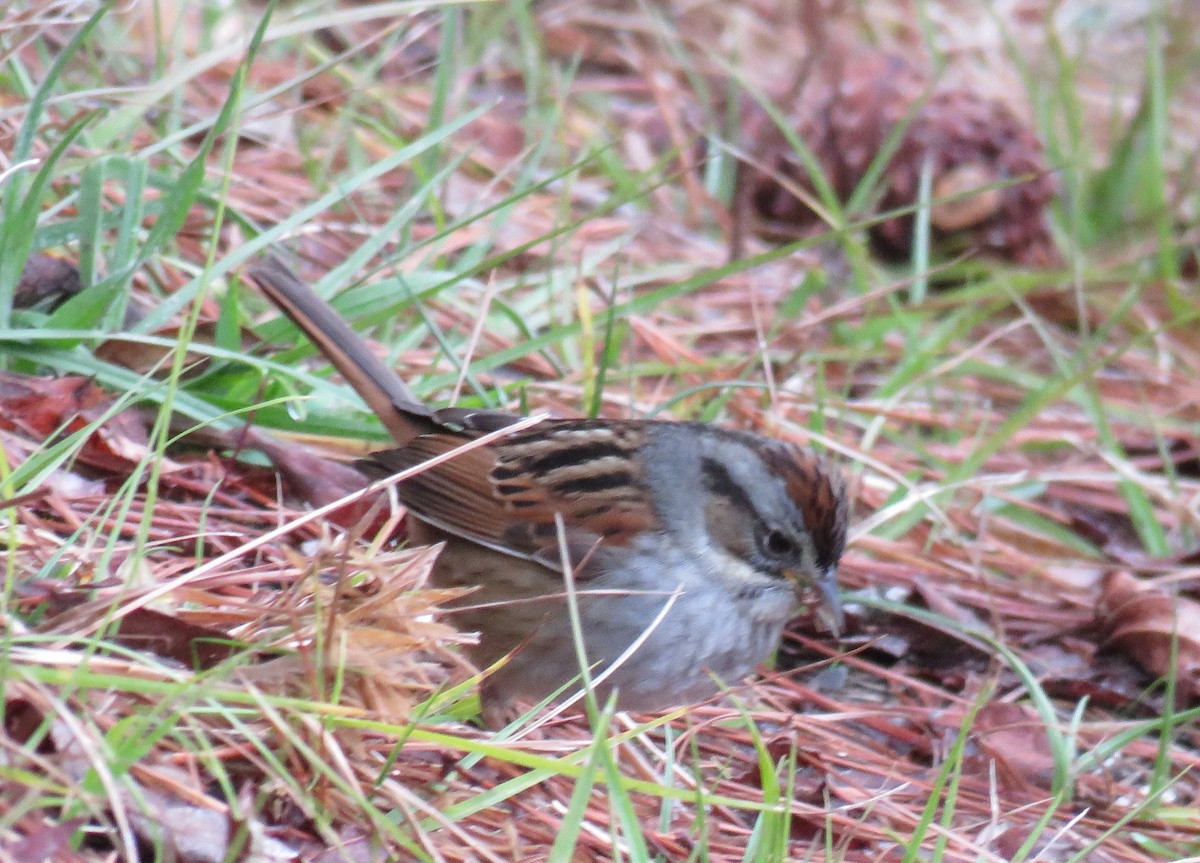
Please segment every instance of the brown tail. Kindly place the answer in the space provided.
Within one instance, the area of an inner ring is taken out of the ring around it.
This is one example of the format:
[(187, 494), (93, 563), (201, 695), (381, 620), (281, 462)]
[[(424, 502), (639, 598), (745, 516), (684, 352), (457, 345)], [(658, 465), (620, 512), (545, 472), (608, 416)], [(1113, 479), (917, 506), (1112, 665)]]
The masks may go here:
[(278, 258), (272, 255), (249, 269), (249, 276), (270, 300), (300, 328), (310, 340), (346, 379), (383, 423), (397, 443), (403, 445), (429, 429), (433, 412), (422, 403), (396, 373), (378, 358), (332, 307), (303, 282)]

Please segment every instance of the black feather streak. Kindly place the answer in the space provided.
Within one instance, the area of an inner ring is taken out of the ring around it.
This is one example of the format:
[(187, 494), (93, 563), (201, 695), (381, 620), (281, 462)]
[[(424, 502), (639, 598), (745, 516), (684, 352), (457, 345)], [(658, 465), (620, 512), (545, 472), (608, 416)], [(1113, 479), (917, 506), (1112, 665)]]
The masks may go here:
[(532, 458), (526, 464), (526, 469), (535, 474), (546, 474), (565, 467), (571, 467), (606, 458), (627, 458), (628, 454), (623, 448), (608, 440), (583, 443), (571, 443), (543, 455)]
[(568, 479), (553, 483), (554, 491), (564, 495), (586, 495), (603, 491), (627, 487), (636, 484), (632, 476), (628, 471), (616, 471), (609, 473), (577, 477)]

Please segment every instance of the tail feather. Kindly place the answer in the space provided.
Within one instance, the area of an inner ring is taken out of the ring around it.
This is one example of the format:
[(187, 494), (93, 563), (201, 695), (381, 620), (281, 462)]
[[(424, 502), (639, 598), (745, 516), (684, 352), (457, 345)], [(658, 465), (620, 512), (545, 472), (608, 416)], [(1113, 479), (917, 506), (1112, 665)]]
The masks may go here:
[(249, 269), (248, 275), (263, 292), (310, 340), (346, 379), (368, 406), (380, 419), (398, 444), (403, 445), (435, 424), (432, 411), (424, 405), (394, 371), (382, 362), (334, 309), (301, 280), (278, 257), (271, 255)]

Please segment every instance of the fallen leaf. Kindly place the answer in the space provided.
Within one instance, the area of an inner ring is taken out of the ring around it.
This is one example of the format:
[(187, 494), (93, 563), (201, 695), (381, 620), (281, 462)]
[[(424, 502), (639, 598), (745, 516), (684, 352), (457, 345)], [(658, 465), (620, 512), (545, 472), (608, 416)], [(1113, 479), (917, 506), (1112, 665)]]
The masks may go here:
[[(36, 377), (0, 372), (0, 429), (18, 432), (38, 443), (79, 431), (100, 416), (111, 402), (111, 396), (88, 378), (80, 376), (66, 376), (58, 378)], [(145, 454), (147, 435), (145, 426), (135, 411), (125, 411), (107, 419), (101, 427), (87, 437), (78, 450), (77, 460), (92, 467), (124, 475)]]
[(9, 837), (0, 840), (0, 860), (9, 861), (45, 861), (49, 863), (71, 863), (87, 859), (72, 850), (72, 840), (77, 831), (87, 823), (87, 819), (83, 817), (75, 817), (56, 824), (38, 824), (31, 829), (27, 827), (25, 836), (14, 841)]
[[(208, 670), (244, 649), (229, 634), (218, 629), (202, 626), (153, 609), (139, 608), (126, 614), (106, 629), (108, 639), (129, 649), (146, 652), (175, 661), (191, 670)], [(40, 630), (46, 631), (68, 632), (107, 617), (112, 607), (110, 599), (89, 600), (86, 592), (60, 589), (48, 597), (49, 613)], [(26, 585), (27, 599), (37, 599), (30, 586)]]
[(53, 298), (54, 305), (79, 293), (81, 289), (81, 278), (78, 269), (68, 261), (40, 253), (32, 253), (26, 260), (12, 299), (14, 308), (30, 308), (47, 299)]
[(1103, 582), (1097, 616), (1101, 631), (1105, 632), (1104, 645), (1124, 652), (1146, 671), (1161, 678), (1175, 673), (1178, 694), (1190, 701), (1200, 695), (1200, 604), (1183, 596), (1171, 594), (1155, 585), (1142, 582), (1128, 572), (1118, 571), (1107, 576)]
[(1044, 723), (1034, 711), (1022, 705), (992, 700), (978, 711), (971, 735), (985, 756), (996, 765), (998, 778), (1002, 786), (1009, 791), (1041, 794), (1050, 789), (1055, 773), (1055, 765)]
[[(45, 721), (45, 714), (30, 701), (18, 696), (5, 701), (3, 727), (4, 733), (21, 747), (26, 747), (35, 734)], [(43, 736), (37, 743), (35, 751), (40, 754), (47, 754), (53, 751), (53, 745), (48, 736)]]

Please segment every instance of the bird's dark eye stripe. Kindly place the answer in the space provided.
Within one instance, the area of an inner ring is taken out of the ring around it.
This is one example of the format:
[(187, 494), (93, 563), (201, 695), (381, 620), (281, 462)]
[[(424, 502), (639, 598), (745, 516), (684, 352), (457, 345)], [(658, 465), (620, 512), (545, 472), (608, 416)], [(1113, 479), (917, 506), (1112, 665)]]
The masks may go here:
[(757, 509), (744, 490), (732, 477), (725, 466), (712, 458), (702, 458), (701, 463), (701, 471), (706, 486), (711, 493), (727, 498), (733, 504), (746, 512), (757, 514)]
[(593, 441), (585, 443), (566, 442), (559, 448), (531, 459), (525, 465), (525, 470), (535, 474), (546, 474), (564, 467), (577, 467), (581, 464), (606, 458), (629, 458), (628, 450), (610, 441)]

